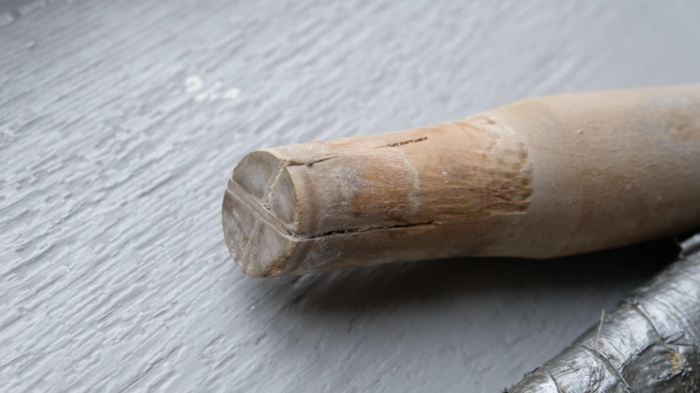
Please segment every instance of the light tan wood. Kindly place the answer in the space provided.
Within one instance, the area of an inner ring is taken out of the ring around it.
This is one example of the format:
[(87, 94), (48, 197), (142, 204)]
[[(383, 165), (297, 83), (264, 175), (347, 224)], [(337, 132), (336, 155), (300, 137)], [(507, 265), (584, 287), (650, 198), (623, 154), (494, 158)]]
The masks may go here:
[(454, 122), (384, 134), (278, 147), (253, 152), (241, 159), (228, 183), (223, 205), (223, 228), (228, 249), (246, 274), (254, 277), (308, 273), (393, 262), (460, 256), (514, 256), (532, 258), (548, 258), (615, 247), (680, 232), (700, 225), (700, 85), (662, 88), (598, 92), (527, 99)]

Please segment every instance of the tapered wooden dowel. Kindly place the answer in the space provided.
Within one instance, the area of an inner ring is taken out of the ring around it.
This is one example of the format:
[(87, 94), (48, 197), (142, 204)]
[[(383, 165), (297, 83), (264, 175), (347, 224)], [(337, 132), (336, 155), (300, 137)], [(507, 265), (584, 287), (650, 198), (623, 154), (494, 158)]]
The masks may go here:
[(248, 153), (235, 168), (224, 197), (223, 224), (227, 247), (246, 274), (257, 277), (306, 273), (393, 262), (459, 256), (514, 256), (532, 258), (548, 258), (609, 248), (684, 231), (700, 225), (700, 85), (649, 89), (599, 92), (527, 99), (458, 121), (368, 137), (356, 137), (272, 148)]

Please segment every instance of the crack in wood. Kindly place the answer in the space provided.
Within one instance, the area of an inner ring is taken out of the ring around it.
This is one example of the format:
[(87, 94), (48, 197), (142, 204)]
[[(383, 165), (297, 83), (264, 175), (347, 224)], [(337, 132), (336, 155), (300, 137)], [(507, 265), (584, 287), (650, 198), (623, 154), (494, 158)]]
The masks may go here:
[(379, 148), (392, 147), (396, 147), (405, 145), (413, 143), (416, 143), (424, 141), (428, 139), (428, 137), (420, 137), (422, 138), (418, 138), (399, 142), (387, 144), (385, 145), (375, 147), (375, 149)]
[(406, 224), (392, 225), (360, 228), (341, 230), (337, 230), (311, 234), (307, 235), (301, 234), (295, 234), (296, 237), (307, 239), (313, 239), (323, 237), (360, 233), (383, 230), (392, 229), (399, 229), (417, 227), (426, 226), (430, 226), (438, 223), (434, 221), (425, 222)]

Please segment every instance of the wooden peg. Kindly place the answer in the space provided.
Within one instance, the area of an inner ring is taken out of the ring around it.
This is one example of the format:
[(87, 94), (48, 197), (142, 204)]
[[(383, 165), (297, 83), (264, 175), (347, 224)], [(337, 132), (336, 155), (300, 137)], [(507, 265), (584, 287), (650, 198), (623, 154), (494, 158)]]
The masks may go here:
[(299, 274), (394, 262), (460, 256), (498, 256), (549, 258), (610, 248), (673, 234), (700, 225), (700, 85), (662, 88), (597, 92), (527, 99), (453, 122), (366, 137), (355, 137), (272, 148), (251, 152), (240, 161), (229, 180), (223, 203), (223, 225), (227, 248), (246, 274), (256, 277)]

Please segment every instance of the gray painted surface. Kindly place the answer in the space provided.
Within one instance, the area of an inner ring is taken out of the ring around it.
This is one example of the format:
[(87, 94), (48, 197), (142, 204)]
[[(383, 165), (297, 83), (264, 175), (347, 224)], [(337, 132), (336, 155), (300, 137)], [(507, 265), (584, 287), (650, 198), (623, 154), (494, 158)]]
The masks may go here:
[(219, 213), (224, 187), (234, 165), (248, 151), (268, 146), (380, 132), (452, 120), (526, 96), (585, 90), (694, 82), (700, 81), (700, 5), (696, 2), (495, 2), (485, 1), (340, 2), (212, 1), (194, 5), (184, 2), (12, 1), (0, 3), (0, 389), (4, 391), (420, 391), (492, 392), (515, 383), (525, 372), (548, 359), (597, 320), (599, 314), (673, 258), (676, 250), (669, 241), (599, 254), (553, 261), (456, 259), (388, 266), (297, 278), (251, 280), (238, 271), (223, 242)]

